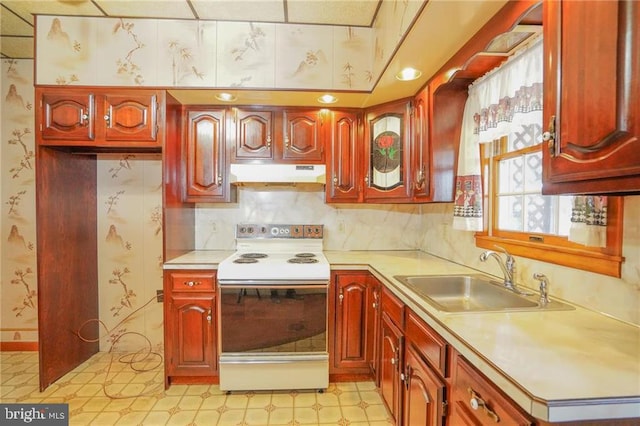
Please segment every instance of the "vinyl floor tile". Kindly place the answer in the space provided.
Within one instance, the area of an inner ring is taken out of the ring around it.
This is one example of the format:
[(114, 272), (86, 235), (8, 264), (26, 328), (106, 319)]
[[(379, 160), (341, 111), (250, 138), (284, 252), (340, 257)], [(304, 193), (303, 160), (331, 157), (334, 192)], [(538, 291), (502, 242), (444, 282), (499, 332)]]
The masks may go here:
[(121, 425), (126, 426), (151, 426), (174, 425), (197, 426), (381, 426), (393, 424), (373, 382), (331, 383), (324, 392), (308, 391), (273, 391), (224, 392), (216, 385), (174, 385), (164, 390), (163, 366), (156, 361), (136, 363), (136, 370), (131, 368), (131, 364), (120, 361), (127, 358), (109, 353), (99, 353), (51, 385), (43, 392), (39, 391), (38, 374), (38, 354), (34, 352), (0, 352), (0, 401), (4, 403), (69, 403), (70, 425), (79, 426)]

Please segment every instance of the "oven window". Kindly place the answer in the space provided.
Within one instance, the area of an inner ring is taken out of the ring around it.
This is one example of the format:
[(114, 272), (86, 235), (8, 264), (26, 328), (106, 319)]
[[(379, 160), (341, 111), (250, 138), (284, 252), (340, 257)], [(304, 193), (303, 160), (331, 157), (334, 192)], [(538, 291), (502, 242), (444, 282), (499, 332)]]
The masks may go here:
[(221, 353), (253, 353), (257, 352), (290, 353), (327, 352), (326, 336), (327, 326), (327, 287), (323, 286), (286, 288), (282, 287), (220, 287), (220, 301)]

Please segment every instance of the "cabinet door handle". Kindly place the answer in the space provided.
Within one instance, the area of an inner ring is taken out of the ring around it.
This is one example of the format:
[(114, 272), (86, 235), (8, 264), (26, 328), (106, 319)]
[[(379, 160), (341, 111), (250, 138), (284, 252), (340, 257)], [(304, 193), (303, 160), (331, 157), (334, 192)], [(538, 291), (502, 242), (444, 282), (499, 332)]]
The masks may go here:
[(551, 157), (556, 157), (556, 140), (557, 138), (555, 126), (556, 117), (555, 116), (551, 116), (548, 131), (544, 132), (542, 136), (543, 141), (547, 142), (548, 151)]
[(424, 169), (424, 165), (418, 172), (417, 170), (416, 177), (415, 187), (417, 190), (421, 190), (424, 188), (425, 178)]
[(207, 317), (206, 318), (208, 323), (211, 324), (212, 320), (212, 312), (210, 308), (207, 313)]
[(470, 387), (467, 390), (471, 397), (469, 403), (472, 409), (475, 410), (482, 408), (486, 414), (494, 420), (497, 424), (500, 420), (499, 416), (489, 407), (487, 405), (485, 401)]
[(189, 287), (192, 287), (200, 285), (202, 283), (199, 281), (185, 281), (183, 284)]

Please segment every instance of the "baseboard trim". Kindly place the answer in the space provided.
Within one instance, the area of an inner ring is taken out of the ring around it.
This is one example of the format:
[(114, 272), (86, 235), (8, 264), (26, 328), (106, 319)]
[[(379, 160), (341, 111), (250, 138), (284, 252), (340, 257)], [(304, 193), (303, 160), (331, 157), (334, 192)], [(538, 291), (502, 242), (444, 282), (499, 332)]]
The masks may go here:
[(10, 342), (0, 342), (0, 352), (21, 351), (38, 351), (38, 342), (8, 341)]

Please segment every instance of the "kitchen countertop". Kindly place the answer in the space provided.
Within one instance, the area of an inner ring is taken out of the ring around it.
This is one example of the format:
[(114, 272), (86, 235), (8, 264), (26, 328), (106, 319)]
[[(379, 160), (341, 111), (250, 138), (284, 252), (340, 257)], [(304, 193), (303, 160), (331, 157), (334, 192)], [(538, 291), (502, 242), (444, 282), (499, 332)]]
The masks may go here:
[[(498, 386), (527, 412), (538, 419), (553, 422), (598, 419), (640, 417), (640, 327), (576, 306), (575, 310), (565, 311), (450, 313), (438, 311), (393, 277), (397, 275), (433, 275), (475, 273), (479, 271), (418, 251), (324, 251), (332, 270), (369, 270), (479, 370)], [(165, 263), (164, 269), (198, 269), (214, 267), (234, 251), (194, 251)], [(553, 282), (550, 295), (553, 300)]]

